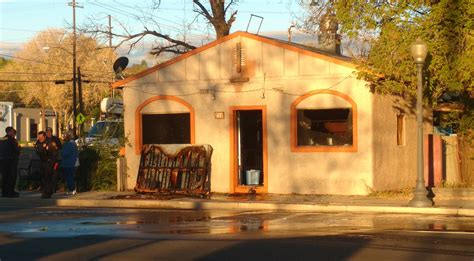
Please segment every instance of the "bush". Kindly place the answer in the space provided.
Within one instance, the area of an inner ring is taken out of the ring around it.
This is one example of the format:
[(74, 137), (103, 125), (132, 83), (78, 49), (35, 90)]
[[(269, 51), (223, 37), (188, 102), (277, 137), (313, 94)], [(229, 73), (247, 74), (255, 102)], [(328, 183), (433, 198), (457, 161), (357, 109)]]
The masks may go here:
[(116, 159), (118, 156), (118, 151), (117, 146), (103, 145), (93, 145), (81, 149), (79, 156), (81, 166), (79, 167), (77, 177), (77, 185), (80, 191), (97, 190), (114, 190), (116, 186)]

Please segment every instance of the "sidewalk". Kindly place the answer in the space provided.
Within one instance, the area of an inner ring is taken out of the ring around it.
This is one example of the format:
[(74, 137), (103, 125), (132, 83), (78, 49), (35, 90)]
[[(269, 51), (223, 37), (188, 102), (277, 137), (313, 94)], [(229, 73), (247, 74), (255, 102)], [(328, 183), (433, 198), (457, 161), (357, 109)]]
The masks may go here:
[(413, 214), (423, 214), (465, 216), (474, 216), (474, 197), (453, 197), (445, 196), (437, 200), (435, 196), (435, 206), (428, 208), (413, 208), (408, 206), (409, 197), (387, 198), (363, 196), (315, 195), (280, 195), (276, 194), (256, 195), (246, 195), (212, 194), (209, 199), (194, 198), (177, 195), (144, 195), (133, 192), (84, 192), (72, 197), (60, 192), (55, 194), (51, 199), (40, 199), (40, 192), (30, 192), (22, 191), (19, 198), (0, 198), (0, 206), (30, 206), (35, 207), (48, 206), (71, 207), (130, 208), (184, 209), (207, 210), (211, 209), (232, 210), (273, 210), (296, 211), (329, 212), (359, 212)]

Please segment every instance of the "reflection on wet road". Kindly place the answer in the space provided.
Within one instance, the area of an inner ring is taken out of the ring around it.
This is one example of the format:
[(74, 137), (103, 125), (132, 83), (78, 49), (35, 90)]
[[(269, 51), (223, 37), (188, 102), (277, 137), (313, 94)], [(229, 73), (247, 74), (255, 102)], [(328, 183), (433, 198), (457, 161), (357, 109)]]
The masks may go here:
[(293, 236), (326, 235), (354, 232), (371, 231), (394, 231), (441, 232), (474, 234), (474, 219), (466, 217), (456, 217), (413, 215), (385, 214), (333, 213), (322, 213), (259, 211), (199, 211), (177, 210), (93, 209), (60, 209), (38, 208), (32, 210), (11, 208), (13, 209), (3, 211), (0, 220), (0, 232), (28, 238), (41, 237), (73, 237), (89, 235), (154, 238), (176, 237), (176, 235), (191, 235), (204, 237), (209, 235), (225, 237), (229, 235), (242, 238), (269, 237), (286, 237), (289, 233)]
[(467, 260), (474, 261), (474, 219), (465, 217), (381, 214), (282, 212), (278, 211), (210, 211), (111, 209), (47, 208), (22, 208), (9, 207), (0, 209), (0, 260), (67, 260), (71, 259), (92, 260), (277, 260)]

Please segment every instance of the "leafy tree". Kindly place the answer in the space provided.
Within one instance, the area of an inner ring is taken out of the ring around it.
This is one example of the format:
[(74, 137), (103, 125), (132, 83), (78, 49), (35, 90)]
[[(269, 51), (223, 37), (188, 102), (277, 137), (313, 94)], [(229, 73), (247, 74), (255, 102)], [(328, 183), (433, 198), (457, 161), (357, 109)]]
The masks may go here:
[(3, 57), (0, 57), (0, 69), (6, 65), (8, 64), (9, 60)]
[[(55, 29), (50, 29), (40, 33), (24, 46), (22, 50), (15, 54), (11, 62), (1, 69), (1, 70), (9, 73), (2, 74), (2, 79), (7, 79), (13, 82), (0, 86), (3, 91), (13, 90), (25, 106), (51, 108), (59, 113), (58, 121), (65, 127), (72, 119), (72, 54), (71, 50), (73, 37), (63, 30)], [(80, 34), (77, 38), (77, 64), (81, 69), (84, 108), (86, 113), (92, 108), (97, 106), (103, 97), (108, 96), (109, 84), (112, 80), (112, 64), (115, 59), (115, 54), (111, 49), (99, 46), (95, 40)], [(65, 84), (54, 84), (58, 80), (62, 80)]]
[(309, 31), (317, 32), (322, 15), (333, 14), (339, 25), (339, 32), (346, 37), (353, 39), (364, 40), (370, 49), (367, 55), (355, 57), (359, 67), (359, 76), (369, 82), (374, 91), (384, 93), (391, 93), (413, 98), (417, 87), (415, 65), (410, 53), (410, 46), (418, 36), (427, 43), (429, 53), (425, 66), (425, 85), (424, 92), (425, 102), (433, 106), (445, 101), (457, 100), (463, 102), (463, 110), (457, 114), (457, 126), (464, 126), (460, 131), (474, 128), (469, 122), (473, 122), (473, 112), (472, 101), (474, 68), (471, 63), (474, 59), (473, 37), (474, 21), (474, 5), (472, 0), (390, 1), (325, 0), (321, 1), (301, 2), (307, 11), (300, 21), (300, 26)]
[(140, 64), (135, 64), (130, 67), (126, 69), (124, 78), (125, 77), (129, 77), (128, 76), (136, 74), (148, 68), (150, 68), (145, 60), (142, 60)]

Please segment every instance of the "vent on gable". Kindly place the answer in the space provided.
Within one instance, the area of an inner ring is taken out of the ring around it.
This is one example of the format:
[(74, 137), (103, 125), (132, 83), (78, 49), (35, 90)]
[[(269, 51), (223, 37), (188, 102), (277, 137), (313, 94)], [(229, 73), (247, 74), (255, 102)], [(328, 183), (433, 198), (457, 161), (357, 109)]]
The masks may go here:
[(237, 73), (242, 73), (242, 72), (244, 69), (246, 62), (246, 51), (244, 47), (243, 49), (241, 42), (237, 42), (233, 50), (233, 63)]

